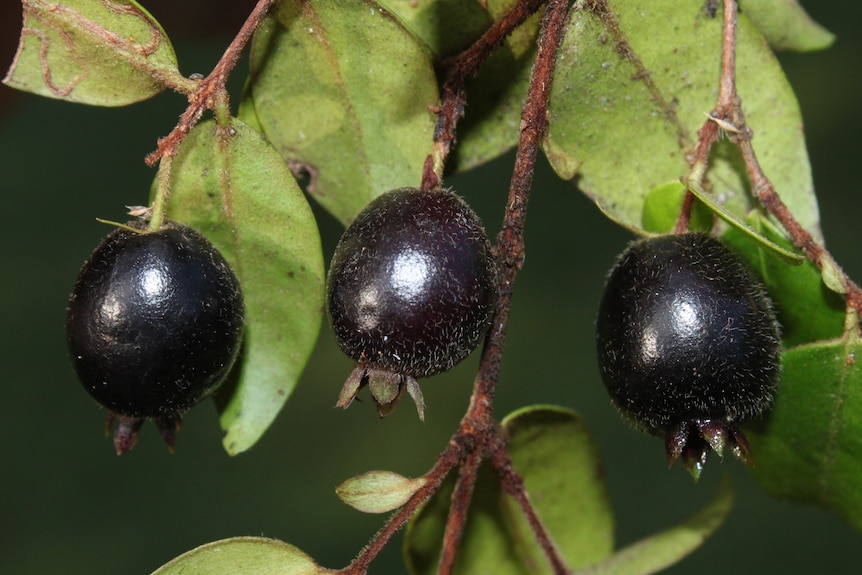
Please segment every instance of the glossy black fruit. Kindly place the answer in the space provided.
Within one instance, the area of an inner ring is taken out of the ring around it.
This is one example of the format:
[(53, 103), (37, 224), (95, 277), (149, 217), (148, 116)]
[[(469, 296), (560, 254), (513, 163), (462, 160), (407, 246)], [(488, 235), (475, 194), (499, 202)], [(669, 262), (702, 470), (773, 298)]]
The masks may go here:
[(421, 417), (425, 411), (416, 379), (446, 371), (463, 359), (476, 347), (486, 330), (495, 300), (494, 281), (495, 267), (487, 237), (477, 216), (461, 198), (446, 190), (421, 191), (406, 187), (383, 194), (370, 203), (346, 230), (336, 248), (327, 277), (327, 308), (331, 325), (341, 349), (356, 362), (356, 368), (345, 384), (338, 405), (347, 408), (362, 384), (368, 383), (381, 415), (391, 412), (405, 388), (415, 400)]
[(181, 414), (211, 392), (224, 380), (239, 351), (243, 326), (243, 300), (238, 280), (227, 262), (211, 243), (193, 229), (171, 222), (157, 232), (138, 232), (118, 228), (102, 242), (82, 268), (70, 298), (67, 322), (67, 340), (74, 367), (82, 384), (94, 399), (107, 408), (121, 422), (114, 439), (118, 452), (128, 451), (135, 443), (137, 431), (145, 419), (154, 419), (171, 447)]
[(695, 477), (703, 467), (710, 447), (719, 453), (728, 442), (738, 457), (750, 460), (748, 445), (737, 425), (771, 408), (780, 372), (780, 333), (773, 309), (762, 284), (745, 265), (718, 240), (702, 234), (690, 233), (649, 238), (632, 243), (619, 259), (609, 276), (597, 319), (597, 351), (601, 376), (612, 400), (624, 416), (649, 433), (665, 435), (668, 458), (671, 463), (681, 455)]

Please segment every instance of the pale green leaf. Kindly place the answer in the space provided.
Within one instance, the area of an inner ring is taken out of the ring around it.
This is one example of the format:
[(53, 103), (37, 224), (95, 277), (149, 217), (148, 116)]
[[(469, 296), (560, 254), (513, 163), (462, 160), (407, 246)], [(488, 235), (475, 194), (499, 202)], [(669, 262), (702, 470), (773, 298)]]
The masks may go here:
[(798, 502), (815, 503), (828, 509), (847, 520), (855, 529), (862, 531), (862, 362), (862, 344), (854, 333), (844, 338), (791, 348), (783, 355), (783, 376), (774, 409), (765, 422), (746, 431), (755, 457), (754, 477), (772, 494)]
[(655, 573), (676, 563), (695, 550), (722, 525), (733, 505), (733, 491), (729, 480), (725, 479), (711, 501), (701, 510), (681, 523), (671, 528), (653, 535), (619, 550), (606, 560), (582, 570), (576, 571), (575, 575), (646, 575)]
[(743, 7), (746, 16), (751, 20), (773, 49), (778, 50), (809, 51), (825, 49), (834, 42), (835, 36), (812, 19), (797, 0), (745, 0)]
[(253, 99), (253, 110), (265, 134), (290, 166), (310, 173), (309, 193), (344, 224), (373, 198), (394, 188), (420, 185), (424, 161), (431, 152), (435, 116), (431, 108), (438, 104), (438, 90), (429, 50), (395, 17), (372, 0), (335, 0), (324, 2), (283, 1), (277, 4), (270, 19), (256, 32), (251, 49), (251, 76), (246, 96)]
[(260, 537), (236, 537), (206, 544), (182, 554), (153, 572), (152, 575), (320, 575), (334, 572), (317, 565), (312, 558), (294, 546), (277, 540)]
[(843, 271), (838, 264), (829, 258), (825, 258), (822, 262), (823, 266), (821, 276), (825, 285), (827, 285), (833, 292), (841, 294), (846, 294), (848, 290), (846, 283), (846, 277)]
[(424, 477), (408, 478), (390, 471), (370, 471), (348, 479), (336, 488), (336, 493), (342, 501), (360, 511), (368, 513), (383, 513), (394, 510), (403, 505), (423, 486), (428, 482)]
[(322, 318), (324, 269), (320, 240), (313, 214), (292, 176), (279, 156), (259, 133), (238, 120), (233, 120), (229, 128), (219, 130), (213, 121), (201, 122), (184, 140), (173, 163), (168, 217), (199, 229), (219, 248), (235, 269), (244, 290), (247, 322), (243, 346), (235, 381), (226, 383), (217, 395), (226, 450), (232, 455), (250, 448), (271, 424), (295, 386), (315, 344)]
[[(577, 186), (617, 219), (633, 227), (641, 226), (644, 198), (658, 184), (685, 176), (698, 132), (716, 102), (721, 58), (722, 17), (708, 18), (702, 0), (665, 0), (646, 3), (634, 0), (611, 0), (609, 12), (600, 15), (586, 8), (590, 3), (580, 2), (570, 15), (567, 32), (559, 52), (549, 108), (550, 125), (544, 148), (556, 172), (565, 179), (576, 179)], [(748, 123), (754, 132), (754, 146), (764, 171), (799, 222), (820, 239), (819, 216), (804, 139), (799, 108), (791, 88), (767, 44), (743, 13), (739, 20), (737, 54), (737, 81)], [(725, 140), (714, 149), (707, 177), (708, 189), (727, 210), (744, 217), (755, 204), (737, 149)]]
[(108, 106), (120, 106), (146, 99), (165, 89), (164, 79), (169, 78), (177, 82), (184, 81), (178, 72), (175, 53), (163, 29), (149, 13), (133, 0), (70, 0), (60, 3), (43, 0), (23, 0), (24, 20), (17, 53), (4, 82), (11, 87), (49, 97), (85, 104)]
[[(502, 422), (509, 435), (509, 448), (514, 467), (521, 475), (536, 511), (571, 568), (582, 567), (606, 558), (613, 548), (613, 521), (596, 448), (580, 417), (572, 411), (551, 406), (535, 406), (513, 413)], [(470, 508), (464, 538), (457, 557), (455, 574), (493, 573), (497, 575), (550, 573), (550, 568), (517, 504), (503, 492), (498, 476), (489, 465), (482, 465)], [(405, 554), (409, 572), (414, 575), (435, 574), (453, 482), (449, 480), (410, 523), (405, 542)]]

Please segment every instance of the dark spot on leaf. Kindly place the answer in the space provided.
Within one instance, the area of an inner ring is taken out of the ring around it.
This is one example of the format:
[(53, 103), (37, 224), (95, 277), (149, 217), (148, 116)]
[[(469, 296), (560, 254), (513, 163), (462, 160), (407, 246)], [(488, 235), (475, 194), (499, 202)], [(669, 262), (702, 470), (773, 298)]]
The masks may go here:
[(704, 13), (710, 18), (715, 18), (720, 4), (719, 0), (707, 0), (704, 7)]

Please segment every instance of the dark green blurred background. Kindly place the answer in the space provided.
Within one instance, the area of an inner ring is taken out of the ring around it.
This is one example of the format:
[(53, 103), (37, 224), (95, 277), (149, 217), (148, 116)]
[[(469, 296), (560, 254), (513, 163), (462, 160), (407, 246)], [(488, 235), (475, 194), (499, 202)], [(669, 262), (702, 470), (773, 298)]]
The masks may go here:
[[(184, 109), (184, 99), (171, 93), (121, 110), (90, 108), (24, 95), (0, 86), (0, 168), (3, 193), (0, 230), (0, 359), (3, 393), (0, 403), (0, 574), (144, 574), (198, 544), (234, 535), (265, 535), (293, 542), (330, 568), (344, 566), (375, 531), (384, 518), (362, 515), (339, 502), (332, 489), (344, 479), (370, 469), (392, 469), (411, 476), (423, 473), (446, 444), (466, 405), (476, 359), (423, 384), (429, 412), (425, 425), (408, 404), (381, 422), (367, 401), (344, 412), (331, 408), (349, 367), (325, 328), (305, 376), (275, 425), (254, 449), (231, 460), (222, 449), (216, 411), (208, 401), (187, 416), (175, 456), (169, 454), (153, 429), (147, 426), (136, 450), (118, 459), (102, 432), (103, 413), (77, 384), (65, 352), (64, 321), (67, 296), (81, 263), (108, 230), (93, 218), (124, 219), (125, 205), (145, 203), (153, 173), (141, 161)], [(667, 471), (661, 443), (626, 428), (609, 405), (594, 366), (592, 324), (606, 269), (630, 237), (602, 217), (572, 186), (556, 179), (544, 163), (539, 169), (527, 231), (528, 258), (517, 288), (498, 398), (499, 415), (529, 403), (550, 402), (572, 407), (584, 414), (604, 454), (612, 501), (618, 514), (618, 541), (622, 545), (680, 520), (704, 503), (724, 472), (735, 478), (739, 503), (724, 527), (699, 551), (668, 572), (680, 574), (857, 573), (862, 560), (860, 537), (837, 519), (817, 509), (777, 502), (758, 489), (739, 462), (714, 460), (697, 486), (680, 467)], [(829, 52), (781, 56), (802, 104), (827, 243), (835, 256), (857, 280), (862, 279), (859, 218), (862, 206), (858, 183), (862, 92), (862, 4), (845, 0), (807, 3), (810, 13), (839, 37)], [(254, 1), (144, 1), (172, 36), (185, 74), (210, 70)], [(491, 233), (497, 232), (512, 159), (509, 155), (471, 174), (448, 181), (476, 206)], [(4, 0), (0, 9), (0, 69), (11, 61), (20, 25), (20, 5)], [(375, 573), (403, 573), (398, 545), (392, 545), (371, 569)], [(340, 233), (340, 227), (323, 214), (321, 220), (327, 259)]]

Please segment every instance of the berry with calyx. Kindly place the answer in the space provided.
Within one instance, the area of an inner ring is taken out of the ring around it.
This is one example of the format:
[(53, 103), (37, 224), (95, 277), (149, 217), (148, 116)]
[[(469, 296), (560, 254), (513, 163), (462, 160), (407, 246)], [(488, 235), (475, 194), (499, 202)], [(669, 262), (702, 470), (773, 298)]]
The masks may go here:
[(626, 418), (646, 432), (665, 436), (667, 457), (671, 465), (679, 456), (693, 476), (699, 477), (711, 447), (720, 455), (727, 444), (741, 460), (751, 462), (749, 447), (738, 425), (771, 409), (780, 371), (780, 331), (771, 303), (760, 280), (721, 242), (704, 234), (688, 233), (649, 238), (634, 242), (626, 249), (610, 272), (597, 319), (597, 349), (600, 372), (613, 403)]
[(336, 248), (327, 277), (327, 310), (339, 347), (357, 363), (342, 390), (337, 406), (348, 408), (362, 385), (368, 385), (381, 416), (392, 412), (405, 389), (416, 403), (420, 417), (424, 419), (424, 402), (416, 379), (444, 372), (465, 358), (476, 347), (486, 331), (496, 298), (494, 283), (496, 269), (488, 240), (478, 216), (461, 198), (448, 190), (438, 189), (427, 191), (403, 187), (381, 195), (363, 209), (342, 236)]
[(70, 298), (67, 321), (67, 341), (71, 357), (80, 382), (95, 400), (109, 410), (108, 425), (115, 419), (120, 422), (113, 439), (117, 453), (123, 453), (134, 447), (138, 431), (145, 420), (153, 419), (171, 449), (183, 413), (217, 388), (227, 375), (239, 352), (243, 328), (243, 298), (238, 280), (228, 263), (212, 244), (192, 228), (169, 222), (157, 231), (138, 230), (136, 224), (117, 229), (105, 238), (81, 269)]

